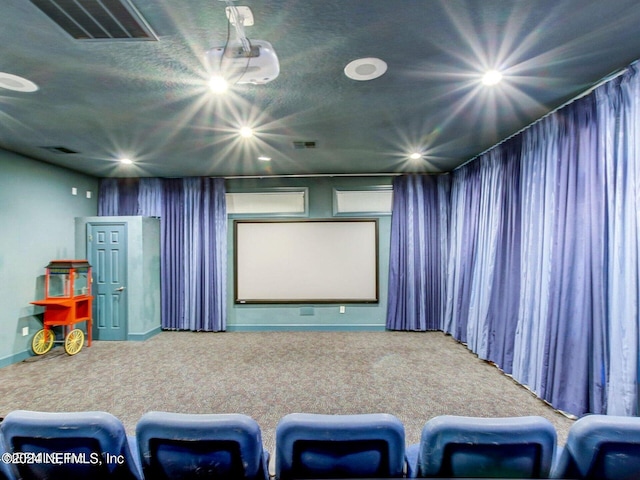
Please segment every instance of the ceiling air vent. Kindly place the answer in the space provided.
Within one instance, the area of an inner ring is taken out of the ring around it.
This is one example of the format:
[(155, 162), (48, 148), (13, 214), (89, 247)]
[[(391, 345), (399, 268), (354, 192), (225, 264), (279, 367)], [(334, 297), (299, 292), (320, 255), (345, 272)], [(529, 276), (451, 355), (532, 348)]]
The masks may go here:
[(44, 147), (40, 147), (52, 153), (59, 154), (75, 154), (79, 152), (70, 149), (63, 146), (42, 146)]
[(30, 0), (37, 7), (75, 39), (82, 40), (157, 40), (156, 36), (147, 23), (128, 0)]
[(316, 142), (314, 141), (294, 141), (293, 144), (293, 148), (296, 149), (312, 149), (316, 148)]

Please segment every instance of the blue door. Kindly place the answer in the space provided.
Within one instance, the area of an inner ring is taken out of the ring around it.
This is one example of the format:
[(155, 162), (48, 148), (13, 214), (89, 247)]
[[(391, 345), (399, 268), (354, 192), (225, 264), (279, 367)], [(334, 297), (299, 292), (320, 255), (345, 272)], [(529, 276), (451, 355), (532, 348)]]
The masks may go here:
[(94, 297), (93, 338), (97, 340), (127, 340), (127, 304), (126, 287), (127, 270), (126, 223), (88, 223), (87, 228), (87, 249), (88, 261), (92, 265), (93, 279), (92, 292)]

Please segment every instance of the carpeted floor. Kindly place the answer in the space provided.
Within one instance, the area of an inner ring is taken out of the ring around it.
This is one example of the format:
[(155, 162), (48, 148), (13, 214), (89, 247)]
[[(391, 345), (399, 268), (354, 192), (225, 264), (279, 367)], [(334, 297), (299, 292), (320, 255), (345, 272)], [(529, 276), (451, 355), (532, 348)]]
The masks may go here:
[(396, 415), (405, 425), (408, 444), (417, 443), (425, 421), (437, 415), (448, 414), (486, 417), (540, 415), (550, 420), (557, 429), (559, 443), (563, 444), (572, 421), (552, 409), (490, 364), (479, 359), (464, 346), (440, 332), (417, 333), (399, 332), (285, 332), (229, 333), (164, 332), (144, 342), (95, 342), (74, 356), (67, 356), (60, 346), (46, 354), (0, 369), (0, 417), (15, 409), (61, 411), (104, 410), (120, 418), (130, 434), (134, 433), (137, 420), (147, 411), (156, 410), (192, 413), (243, 413), (251, 416), (260, 424), (266, 446), (272, 452), (275, 426), (281, 417), (292, 412), (339, 414), (384, 412)]

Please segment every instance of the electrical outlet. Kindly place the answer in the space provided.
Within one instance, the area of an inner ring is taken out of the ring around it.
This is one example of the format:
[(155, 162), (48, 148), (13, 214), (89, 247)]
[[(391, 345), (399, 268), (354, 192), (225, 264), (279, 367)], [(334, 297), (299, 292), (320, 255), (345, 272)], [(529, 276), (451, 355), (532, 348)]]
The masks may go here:
[(339, 308), (339, 310), (340, 314), (344, 314), (346, 310), (345, 306), (343, 305), (342, 304)]
[(71, 190), (71, 194), (73, 195), (77, 195), (77, 189), (76, 187), (72, 187)]
[(22, 328), (22, 336), (28, 336), (29, 332), (29, 327), (27, 326)]
[(90, 199), (92, 196), (92, 192), (90, 191), (86, 191), (86, 198)]

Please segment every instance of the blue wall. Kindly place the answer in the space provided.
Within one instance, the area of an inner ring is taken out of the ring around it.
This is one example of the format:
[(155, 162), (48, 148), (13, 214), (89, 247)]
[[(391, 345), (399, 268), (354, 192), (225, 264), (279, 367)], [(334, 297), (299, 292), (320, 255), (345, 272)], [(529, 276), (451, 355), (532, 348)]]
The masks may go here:
[[(34, 333), (42, 327), (39, 315), (41, 308), (30, 305), (31, 301), (42, 298), (44, 294), (44, 267), (53, 259), (73, 258), (75, 251), (74, 217), (96, 215), (98, 182), (96, 178), (26, 158), (0, 149), (0, 306), (0, 367), (24, 359), (31, 355), (30, 343)], [(28, 327), (28, 335), (23, 336), (23, 327)], [(72, 187), (77, 188), (77, 195), (72, 195)], [(91, 191), (91, 198), (86, 197), (86, 191)]]
[[(234, 305), (234, 286), (233, 217), (229, 219), (228, 242), (227, 331), (291, 330), (384, 330), (386, 317), (391, 216), (387, 215), (378, 216), (379, 224), (379, 294), (380, 300), (378, 304), (345, 304), (345, 314), (339, 313), (340, 304)], [(309, 194), (309, 218), (333, 218), (333, 189), (337, 187), (357, 190), (375, 186), (391, 184), (391, 177), (371, 177), (365, 178), (343, 177), (316, 177), (309, 178), (267, 179), (251, 180), (245, 179), (227, 181), (227, 192), (259, 191), (263, 189), (286, 187), (307, 187)], [(257, 219), (262, 217), (252, 216)]]

